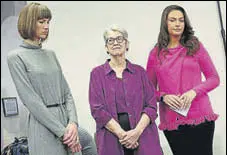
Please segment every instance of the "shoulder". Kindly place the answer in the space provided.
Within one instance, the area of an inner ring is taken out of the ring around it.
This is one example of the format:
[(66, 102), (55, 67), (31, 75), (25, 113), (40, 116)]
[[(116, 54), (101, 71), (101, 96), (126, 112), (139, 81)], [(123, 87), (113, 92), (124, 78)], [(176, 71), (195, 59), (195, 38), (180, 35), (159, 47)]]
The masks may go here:
[(153, 56), (154, 56), (158, 54), (158, 46), (156, 46), (150, 50), (149, 54)]
[(155, 46), (154, 48), (150, 50), (149, 55), (148, 61), (149, 60), (152, 61), (150, 60), (155, 61), (158, 57), (158, 46)]
[(56, 60), (57, 61), (58, 61), (58, 57), (55, 51), (50, 49), (42, 49), (42, 52), (47, 53), (45, 54)]
[(207, 54), (207, 50), (201, 41), (200, 43), (199, 41), (199, 47), (198, 51), (197, 51), (195, 56), (196, 56), (199, 57), (197, 56), (201, 57), (202, 55), (206, 55)]
[(141, 71), (145, 70), (141, 65), (133, 63), (130, 64), (132, 65), (134, 69)]
[(91, 74), (97, 74), (104, 73), (104, 64), (100, 64), (102, 65), (95, 66), (93, 69), (92, 67)]
[(142, 74), (147, 72), (145, 70), (144, 67), (141, 66), (141, 65), (133, 63), (130, 64), (131, 67), (129, 67), (133, 69), (132, 70), (136, 73)]
[(155, 65), (159, 63), (158, 59), (159, 61), (158, 54), (158, 46), (156, 46), (152, 49), (151, 50), (149, 53), (148, 60), (147, 61), (147, 65), (151, 66), (149, 65)]
[(43, 50), (42, 48), (43, 52), (45, 52), (49, 54), (56, 56), (56, 54), (53, 50), (44, 48)]
[(9, 51), (9, 53), (7, 55), (7, 60), (10, 61), (10, 60), (18, 58), (20, 54), (21, 54), (25, 51), (21, 48), (19, 48)]

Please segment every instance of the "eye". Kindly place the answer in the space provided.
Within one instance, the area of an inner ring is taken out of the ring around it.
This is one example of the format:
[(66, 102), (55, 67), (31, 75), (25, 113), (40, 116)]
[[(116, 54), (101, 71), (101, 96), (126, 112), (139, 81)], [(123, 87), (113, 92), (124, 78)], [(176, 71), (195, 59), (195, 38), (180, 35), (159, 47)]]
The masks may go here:
[(106, 41), (109, 42), (113, 42), (114, 39), (112, 38), (110, 38)]
[(37, 21), (41, 24), (45, 24), (43, 23), (49, 24), (50, 22), (50, 20), (48, 19), (40, 19)]
[(174, 22), (176, 20), (172, 19), (169, 19), (170, 22)]
[(118, 41), (123, 41), (124, 37), (123, 39), (123, 36), (120, 36), (118, 37), (117, 38)]

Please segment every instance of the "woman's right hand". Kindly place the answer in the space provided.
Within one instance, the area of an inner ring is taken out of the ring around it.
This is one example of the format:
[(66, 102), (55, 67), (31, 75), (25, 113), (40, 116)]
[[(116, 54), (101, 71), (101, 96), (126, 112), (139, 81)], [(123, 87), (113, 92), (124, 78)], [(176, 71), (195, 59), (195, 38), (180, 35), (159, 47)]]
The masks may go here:
[[(119, 140), (119, 142), (124, 139), (127, 135), (127, 132), (122, 129), (120, 129), (120, 131), (119, 129), (117, 133), (116, 131), (117, 135), (117, 136)], [(139, 143), (137, 142), (133, 143), (135, 144), (127, 145), (123, 145), (127, 148), (130, 149), (134, 149), (138, 147), (139, 145)]]
[(183, 102), (180, 98), (180, 94), (179, 96), (171, 94), (167, 94), (163, 96), (163, 102), (169, 106), (174, 109), (181, 109), (183, 105)]
[(116, 134), (119, 140), (123, 139), (127, 134), (126, 135), (126, 130), (125, 132), (122, 128), (118, 128), (120, 129), (116, 130)]

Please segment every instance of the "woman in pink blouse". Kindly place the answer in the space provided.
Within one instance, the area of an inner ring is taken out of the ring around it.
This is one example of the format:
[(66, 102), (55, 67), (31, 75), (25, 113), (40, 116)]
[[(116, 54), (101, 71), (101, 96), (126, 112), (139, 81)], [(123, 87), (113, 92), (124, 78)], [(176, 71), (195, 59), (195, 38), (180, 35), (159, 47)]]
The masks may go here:
[[(165, 8), (162, 14), (161, 25), (157, 45), (151, 50), (147, 64), (147, 70), (148, 76), (156, 88), (156, 95), (159, 102), (160, 122), (159, 129), (163, 130), (172, 151), (174, 155), (212, 155), (212, 150), (214, 129), (215, 125), (214, 121), (218, 118), (218, 115), (214, 113), (208, 96), (208, 93), (219, 85), (219, 77), (214, 65), (207, 51), (201, 42), (194, 36), (194, 32), (191, 26), (187, 15), (185, 11), (182, 7), (176, 5), (172, 5)], [(206, 79), (206, 80), (202, 82), (202, 72)]]

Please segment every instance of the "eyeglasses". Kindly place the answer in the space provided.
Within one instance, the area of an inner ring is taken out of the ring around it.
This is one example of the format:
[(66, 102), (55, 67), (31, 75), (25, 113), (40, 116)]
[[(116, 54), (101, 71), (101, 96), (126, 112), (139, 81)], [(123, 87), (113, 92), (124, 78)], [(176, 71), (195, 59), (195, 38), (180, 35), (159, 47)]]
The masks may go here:
[(106, 41), (107, 44), (110, 45), (114, 44), (114, 43), (116, 39), (117, 43), (121, 43), (125, 40), (123, 36), (119, 36), (115, 38), (108, 38)]

